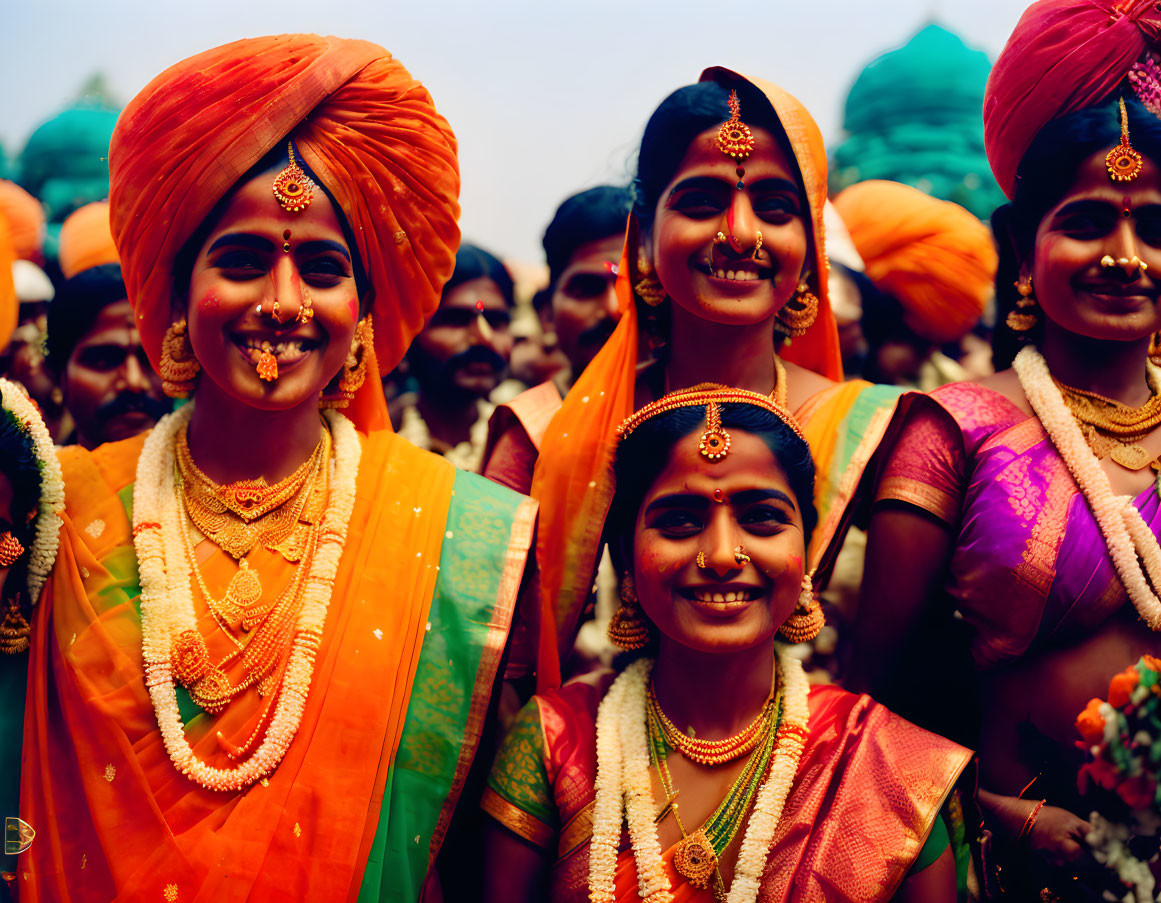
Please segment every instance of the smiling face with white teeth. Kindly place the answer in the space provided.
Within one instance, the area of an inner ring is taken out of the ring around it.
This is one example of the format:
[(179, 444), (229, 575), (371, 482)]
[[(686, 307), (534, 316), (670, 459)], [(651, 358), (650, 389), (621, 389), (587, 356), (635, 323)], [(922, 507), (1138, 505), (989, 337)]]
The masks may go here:
[[(646, 248), (658, 276), (675, 306), (674, 315), (688, 314), (722, 324), (749, 325), (770, 320), (793, 295), (802, 274), (810, 246), (804, 196), (794, 161), (770, 132), (758, 126), (752, 129), (756, 147), (744, 162), (743, 189), (739, 189), (735, 161), (718, 150), (716, 127), (701, 132), (691, 142), (674, 175), (659, 198)], [(762, 234), (762, 245), (755, 255), (756, 233)], [(715, 241), (719, 233), (735, 241)]]
[[(633, 575), (641, 607), (660, 632), (662, 645), (670, 642), (703, 652), (728, 653), (747, 649), (769, 640), (795, 607), (804, 570), (805, 542), (802, 514), (784, 471), (762, 437), (731, 427), (731, 444), (727, 456), (713, 463), (698, 453), (698, 432), (675, 444), (665, 465), (643, 497), (633, 532)], [(738, 563), (733, 550), (741, 544), (751, 561)], [(698, 566), (698, 553), (704, 553), (706, 567)]]
[[(334, 207), (325, 193), (317, 190), (309, 207), (298, 214), (283, 210), (271, 191), (274, 171), (255, 176), (236, 189), (194, 260), (188, 296), (189, 337), (202, 368), (198, 392), (217, 391), (262, 410), (281, 410), (314, 402), (346, 360), (360, 310), (350, 250)], [(264, 348), (272, 353), (278, 363), (278, 379), (267, 381), (258, 378), (256, 364)], [(314, 316), (302, 324), (297, 316), (308, 293)], [(278, 302), (278, 319), (272, 314), (275, 298)]]

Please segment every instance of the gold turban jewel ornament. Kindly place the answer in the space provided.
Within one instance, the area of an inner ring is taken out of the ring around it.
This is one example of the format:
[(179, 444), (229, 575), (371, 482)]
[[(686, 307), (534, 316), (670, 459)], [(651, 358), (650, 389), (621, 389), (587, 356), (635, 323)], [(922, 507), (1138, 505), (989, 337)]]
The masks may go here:
[(706, 429), (700, 437), (698, 449), (701, 455), (711, 461), (715, 462), (723, 458), (728, 454), (731, 442), (730, 434), (721, 425), (720, 407), (716, 401), (710, 401), (706, 407)]
[(1127, 111), (1123, 96), (1119, 101), (1119, 105), (1121, 125), (1121, 142), (1106, 155), (1105, 162), (1111, 179), (1116, 182), (1126, 182), (1133, 181), (1139, 174), (1143, 167), (1143, 156), (1131, 146), (1129, 142)]
[(734, 160), (737, 165), (736, 172), (738, 178), (737, 187), (741, 191), (744, 187), (743, 177), (745, 173), (742, 163), (754, 150), (755, 142), (751, 130), (740, 118), (740, 102), (736, 91), (731, 91), (728, 101), (730, 116), (719, 128), (717, 136), (717, 146), (722, 153)]
[(286, 211), (295, 213), (304, 211), (312, 202), (315, 184), (295, 160), (293, 142), (288, 142), (288, 152), (289, 164), (275, 177), (272, 188), (275, 198)]

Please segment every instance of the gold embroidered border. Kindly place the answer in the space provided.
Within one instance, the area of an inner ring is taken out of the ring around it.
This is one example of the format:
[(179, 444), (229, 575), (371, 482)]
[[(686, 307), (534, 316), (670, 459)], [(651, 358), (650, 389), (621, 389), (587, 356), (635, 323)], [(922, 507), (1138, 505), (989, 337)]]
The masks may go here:
[(551, 849), (556, 836), (555, 829), (512, 804), (489, 787), (484, 790), (480, 805), (487, 814), (522, 838), (541, 848)]
[(562, 827), (558, 843), (558, 862), (564, 859), (574, 852), (577, 848), (589, 841), (593, 832), (595, 804), (595, 799), (576, 814)]
[(509, 634), (517, 597), (533, 537), (538, 509), (537, 501), (526, 498), (519, 505), (513, 517), (504, 567), (499, 578), (496, 604), (481, 655), (465, 730), (465, 734), (449, 794), (444, 803), (429, 846), (429, 867), (433, 866), (448, 827), (478, 746), (500, 660)]
[(959, 517), (959, 505), (955, 497), (941, 490), (906, 477), (886, 477), (880, 482), (875, 500), (877, 502), (888, 500), (905, 502), (916, 506), (930, 513), (951, 526), (957, 525)]

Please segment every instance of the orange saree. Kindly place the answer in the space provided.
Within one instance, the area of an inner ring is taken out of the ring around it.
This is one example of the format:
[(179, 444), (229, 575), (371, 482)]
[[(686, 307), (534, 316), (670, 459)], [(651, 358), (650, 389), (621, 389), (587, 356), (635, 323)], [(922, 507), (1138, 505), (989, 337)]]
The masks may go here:
[[(415, 899), (437, 851), (477, 744), (531, 536), (532, 503), (456, 469), (387, 432), (363, 437), (356, 501), (301, 725), (282, 762), (268, 778), (237, 793), (209, 791), (177, 772), (165, 750), (144, 680), (137, 567), (127, 515), (142, 437), (96, 449), (61, 452), (69, 500), (61, 551), (34, 622), (23, 748), (20, 816), (39, 833), (17, 865), (16, 890), (20, 900), (163, 900), (168, 901), (300, 899), (325, 900)], [(231, 764), (226, 752), (252, 736), (267, 703), (251, 689), (215, 717), (178, 692), (187, 738), (202, 761), (225, 768)], [(236, 566), (222, 550), (203, 540), (194, 551), (211, 593), (223, 591)], [(271, 555), (254, 563), (271, 588), (289, 579), (290, 565)], [(200, 601), (199, 618), (210, 645), (227, 642)]]

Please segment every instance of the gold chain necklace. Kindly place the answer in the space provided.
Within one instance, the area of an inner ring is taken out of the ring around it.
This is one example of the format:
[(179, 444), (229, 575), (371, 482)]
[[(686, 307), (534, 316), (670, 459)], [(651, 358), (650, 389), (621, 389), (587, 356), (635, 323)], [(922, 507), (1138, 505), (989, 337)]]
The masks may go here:
[[(192, 699), (206, 711), (215, 714), (223, 710), (233, 698), (253, 685), (265, 697), (278, 688), (304, 595), (306, 580), (317, 545), (328, 488), (328, 468), (331, 446), (328, 432), (308, 462), (315, 466), (306, 472), (310, 479), (299, 486), (301, 502), (286, 507), (295, 514), (295, 523), (300, 529), (293, 576), (282, 592), (264, 601), (260, 577), (243, 557), (221, 600), (212, 597), (196, 559), (194, 541), (188, 525), (182, 528), (185, 551), (194, 581), (216, 623), (236, 648), (217, 664), (210, 659), (203, 637), (196, 631), (185, 631), (175, 637), (171, 645), (174, 678), (189, 691)], [(185, 476), (178, 464), (175, 476), (179, 504), (193, 525), (201, 529), (192, 512)], [(224, 669), (241, 655), (246, 675), (237, 683), (232, 682)]]
[(201, 533), (237, 560), (241, 560), (260, 544), (293, 563), (301, 559), (310, 525), (318, 520), (325, 505), (325, 495), (311, 490), (323, 461), (330, 459), (330, 433), (323, 429), (323, 435), (311, 456), (288, 477), (270, 486), (261, 478), (217, 485), (197, 467), (190, 454), (185, 430), (178, 435), (175, 456), (184, 505), (190, 519)]
[(647, 685), (647, 712), (656, 719), (666, 743), (692, 761), (705, 766), (715, 766), (723, 764), (751, 752), (759, 743), (762, 738), (764, 729), (768, 727), (773, 717), (775, 700), (773, 695), (767, 700), (754, 720), (735, 735), (718, 740), (706, 740), (690, 736), (684, 733), (666, 716), (655, 695), (652, 679)]
[(1144, 405), (1134, 408), (1093, 392), (1074, 388), (1054, 380), (1061, 393), (1065, 405), (1076, 421), (1087, 443), (1098, 460), (1108, 456), (1118, 463), (1132, 470), (1138, 470), (1156, 461), (1156, 457), (1137, 443), (1161, 424), (1161, 394), (1154, 393)]

